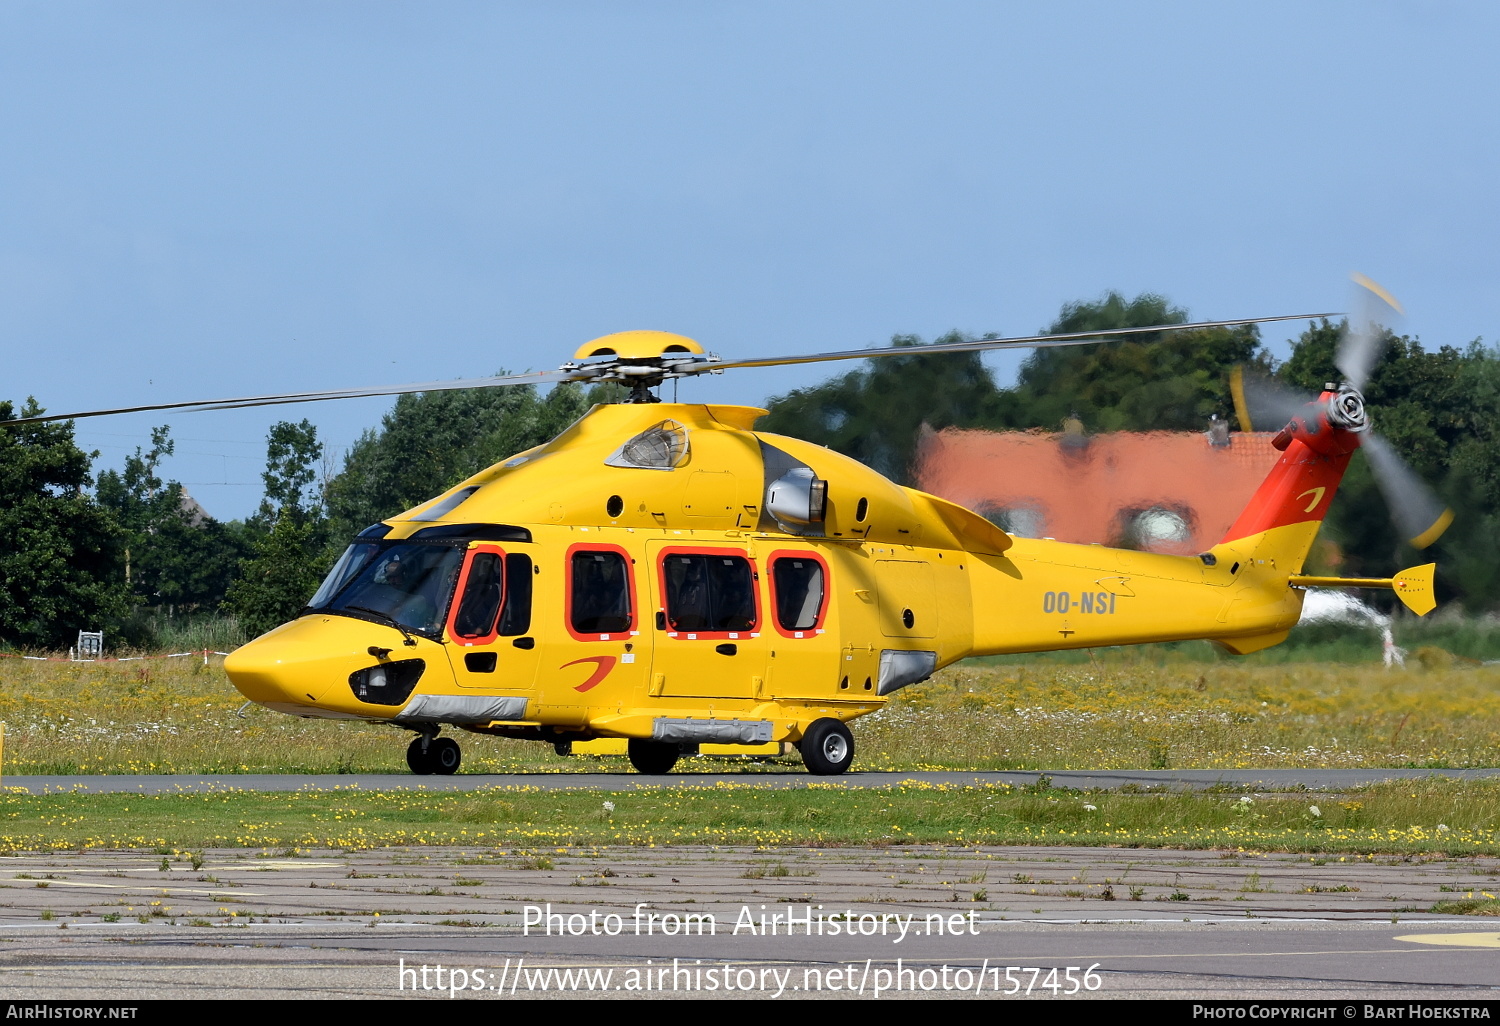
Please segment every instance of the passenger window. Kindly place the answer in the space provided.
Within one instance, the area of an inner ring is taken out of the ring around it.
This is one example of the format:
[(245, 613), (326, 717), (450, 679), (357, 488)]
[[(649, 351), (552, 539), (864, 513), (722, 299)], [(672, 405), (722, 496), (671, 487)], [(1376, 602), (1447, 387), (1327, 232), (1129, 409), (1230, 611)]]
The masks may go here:
[(581, 634), (607, 634), (628, 632), (632, 626), (628, 569), (623, 554), (610, 551), (584, 550), (573, 553), (571, 561), (571, 600), (570, 619), (573, 630)]
[(663, 570), (667, 624), (670, 630), (678, 632), (735, 632), (754, 630), (757, 619), (753, 571), (744, 557), (712, 554), (673, 554), (664, 557)]
[(499, 625), (498, 633), (503, 636), (523, 635), (529, 632), (532, 610), (532, 588), (533, 566), (531, 558), (523, 553), (508, 553), (504, 559), (508, 586)]
[(503, 585), (500, 554), (491, 552), (479, 552), (472, 557), (462, 597), (454, 619), (453, 633), (462, 638), (481, 638), (491, 636), (502, 601)]
[(823, 605), (825, 590), (824, 573), (821, 563), (811, 558), (788, 558), (773, 559), (771, 570), (777, 621), (783, 631), (804, 631), (816, 628)]

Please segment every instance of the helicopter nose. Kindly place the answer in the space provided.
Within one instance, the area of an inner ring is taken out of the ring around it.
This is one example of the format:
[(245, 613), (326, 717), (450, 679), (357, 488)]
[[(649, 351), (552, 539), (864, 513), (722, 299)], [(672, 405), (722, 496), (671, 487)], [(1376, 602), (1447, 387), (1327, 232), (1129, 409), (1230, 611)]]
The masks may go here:
[(415, 647), (404, 645), (405, 637), (393, 628), (346, 617), (313, 614), (283, 625), (237, 649), (225, 659), (225, 670), (232, 683), (246, 698), (274, 709), (299, 715), (360, 716), (362, 707), (350, 685), (350, 675), (377, 663), (370, 648), (427, 656), (426, 663), (434, 669), (446, 665), (446, 659), (434, 659), (428, 649), (440, 647), (421, 638)]
[(224, 665), (230, 680), (245, 697), (258, 703), (275, 706), (316, 703), (328, 689), (330, 682), (326, 673), (318, 673), (319, 663), (327, 662), (328, 646), (319, 643), (319, 633), (304, 618), (281, 626), (237, 649), (226, 657)]

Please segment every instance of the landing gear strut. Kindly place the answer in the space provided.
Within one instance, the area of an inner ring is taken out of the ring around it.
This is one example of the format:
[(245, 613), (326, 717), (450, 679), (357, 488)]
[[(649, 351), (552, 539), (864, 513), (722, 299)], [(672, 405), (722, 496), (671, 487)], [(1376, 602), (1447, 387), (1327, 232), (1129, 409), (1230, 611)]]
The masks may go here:
[(407, 750), (406, 756), (408, 765), (412, 772), (419, 775), (453, 775), (461, 764), (461, 748), (453, 739), (422, 734), (413, 740)]

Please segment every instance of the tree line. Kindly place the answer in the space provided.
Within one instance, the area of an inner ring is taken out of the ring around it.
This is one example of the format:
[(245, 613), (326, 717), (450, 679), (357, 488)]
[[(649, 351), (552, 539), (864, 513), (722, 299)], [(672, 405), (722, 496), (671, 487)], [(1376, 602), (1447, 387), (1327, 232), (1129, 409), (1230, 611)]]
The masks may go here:
[[(204, 514), (165, 473), (174, 443), (164, 425), (117, 470), (91, 471), (98, 454), (78, 449), (70, 422), (0, 427), (0, 641), (16, 648), (65, 648), (81, 629), (105, 629), (112, 645), (150, 647), (162, 618), (233, 614), (250, 636), (295, 616), (349, 537), (370, 524), (413, 507), (499, 460), (552, 438), (610, 391), (562, 384), (544, 396), (529, 387), (407, 394), (345, 454), (339, 473), (319, 481), (324, 449), (311, 422), (279, 422), (268, 432), (263, 502), (242, 521), (221, 522)], [(1307, 392), (1339, 377), (1332, 360), (1343, 326), (1321, 321), (1301, 331), (1286, 362), (1274, 361), (1254, 326), (1146, 334), (1090, 346), (1037, 349), (1025, 362), (1013, 387), (998, 387), (977, 354), (921, 355), (922, 339), (898, 334), (891, 343), (912, 353), (872, 360), (859, 369), (770, 400), (760, 429), (808, 438), (854, 457), (899, 482), (910, 484), (919, 433), (926, 428), (1051, 429), (1074, 417), (1088, 430), (1203, 430), (1212, 416), (1235, 422), (1228, 373), (1246, 364)], [(1456, 511), (1455, 524), (1435, 547), (1443, 595), (1477, 611), (1500, 606), (1500, 357), (1478, 343), (1427, 350), (1413, 337), (1393, 337), (1365, 392), (1379, 429)], [(1381, 576), (1420, 559), (1399, 539), (1362, 457), (1355, 455), (1310, 570)], [(1160, 296), (1109, 294), (1096, 301), (1067, 304), (1047, 331), (1054, 333), (1185, 323), (1187, 314)], [(34, 399), (19, 407), (0, 401), (0, 422), (43, 412)], [(967, 339), (955, 331), (936, 342)]]
[[(999, 430), (1055, 429), (1075, 417), (1087, 431), (1205, 430), (1212, 416), (1237, 424), (1229, 382), (1234, 366), (1245, 366), (1311, 396), (1340, 376), (1333, 359), (1345, 326), (1324, 320), (1307, 326), (1294, 340), (1287, 360), (1274, 360), (1255, 325), (1136, 335), (1095, 345), (1039, 349), (1025, 361), (1012, 388), (997, 387), (977, 354), (919, 356), (920, 338), (896, 335), (892, 345), (913, 348), (913, 355), (884, 357), (840, 377), (772, 399), (758, 428), (808, 439), (849, 454), (899, 482), (911, 484), (920, 430), (951, 427)], [(1428, 349), (1413, 337), (1392, 335), (1364, 391), (1375, 426), (1455, 511), (1454, 523), (1435, 546), (1419, 554), (1406, 545), (1396, 530), (1362, 453), (1356, 453), (1309, 562), (1309, 572), (1383, 577), (1415, 563), (1437, 560), (1440, 600), (1459, 601), (1472, 612), (1500, 607), (1500, 354), (1477, 341)], [(1111, 292), (1098, 301), (1067, 304), (1046, 332), (1060, 334), (1187, 322), (1186, 311), (1151, 293), (1130, 299)], [(969, 337), (955, 331), (934, 342), (964, 341)], [(1278, 430), (1281, 424), (1255, 424), (1257, 430)]]
[(111, 646), (151, 647), (163, 619), (231, 614), (250, 637), (292, 618), (313, 592), (349, 537), (370, 524), (414, 506), (512, 453), (547, 441), (584, 413), (593, 397), (578, 385), (561, 385), (542, 397), (531, 387), (401, 395), (378, 427), (366, 430), (345, 456), (341, 471), (325, 483), (318, 479), (325, 449), (310, 421), (276, 423), (268, 433), (263, 499), (255, 513), (240, 521), (220, 522), (185, 500), (182, 486), (164, 475), (174, 445), (166, 426), (153, 429), (150, 448), (137, 448), (120, 469), (90, 473), (97, 453), (84, 453), (75, 443), (71, 421), (4, 427), (2, 422), (44, 413), (34, 399), (19, 408), (0, 400), (0, 643), (20, 648), (61, 650), (71, 644), (80, 629), (104, 629)]

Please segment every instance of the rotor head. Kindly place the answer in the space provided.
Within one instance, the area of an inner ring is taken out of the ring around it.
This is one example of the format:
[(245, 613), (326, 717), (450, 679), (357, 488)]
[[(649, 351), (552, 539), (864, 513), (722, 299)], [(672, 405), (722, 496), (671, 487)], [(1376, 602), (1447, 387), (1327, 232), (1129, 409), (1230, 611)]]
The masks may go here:
[(669, 379), (721, 371), (711, 366), (719, 361), (717, 356), (708, 353), (693, 339), (673, 333), (650, 330), (639, 330), (610, 334), (593, 340), (578, 349), (573, 360), (558, 368), (565, 380), (583, 382), (617, 382), (628, 384), (631, 389), (627, 402), (640, 403), (657, 401), (651, 390)]
[(1360, 433), (1367, 431), (1370, 425), (1363, 395), (1360, 391), (1345, 382), (1328, 390), (1335, 393), (1327, 400), (1326, 411), (1327, 419), (1333, 425), (1351, 432)]

